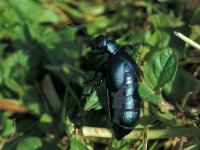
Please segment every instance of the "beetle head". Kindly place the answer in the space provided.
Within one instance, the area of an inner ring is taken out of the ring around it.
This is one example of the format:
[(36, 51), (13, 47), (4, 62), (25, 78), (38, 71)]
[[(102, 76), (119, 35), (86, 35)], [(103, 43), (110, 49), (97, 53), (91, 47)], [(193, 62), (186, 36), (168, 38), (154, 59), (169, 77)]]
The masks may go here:
[(102, 35), (100, 35), (95, 38), (92, 37), (87, 33), (86, 28), (81, 25), (68, 25), (76, 28), (78, 28), (81, 33), (85, 36), (86, 36), (86, 38), (85, 42), (87, 43), (88, 47), (91, 47), (92, 51), (92, 53), (97, 55), (99, 54), (108, 53), (112, 55), (114, 55), (119, 49), (119, 48), (115, 42), (116, 41), (109, 40), (106, 36)]
[(119, 49), (116, 43), (115, 42), (115, 41), (108, 40), (108, 38), (102, 35), (100, 35), (96, 37), (93, 41), (91, 46), (93, 53), (98, 53), (100, 54), (104, 53), (115, 54), (118, 50)]

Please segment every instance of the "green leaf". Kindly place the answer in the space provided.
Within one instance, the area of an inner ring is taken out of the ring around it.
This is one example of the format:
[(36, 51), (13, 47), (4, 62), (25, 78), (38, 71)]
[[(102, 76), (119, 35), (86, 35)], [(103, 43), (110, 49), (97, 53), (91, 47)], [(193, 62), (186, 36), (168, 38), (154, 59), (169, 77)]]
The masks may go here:
[(84, 19), (84, 13), (82, 12), (78, 9), (66, 4), (63, 5), (62, 3), (56, 3), (56, 6), (60, 8), (67, 14), (69, 14), (67, 15), (73, 18), (74, 18), (75, 22), (76, 20), (79, 21), (80, 21)]
[(40, 122), (43, 123), (52, 123), (53, 121), (52, 115), (51, 117), (49, 114), (43, 114), (40, 118)]
[(55, 126), (54, 127), (55, 123), (53, 117), (46, 113), (44, 114), (40, 117), (40, 118), (38, 126), (39, 126), (41, 132), (43, 132), (48, 133), (51, 129), (51, 131), (54, 130)]
[(11, 76), (15, 78), (16, 77), (24, 77), (26, 73), (27, 70), (28, 72), (28, 56), (21, 50), (18, 51), (9, 55), (10, 56), (3, 60), (0, 60), (0, 67), (1, 67), (4, 79), (10, 79)]
[(18, 84), (16, 80), (10, 79), (11, 80), (6, 80), (4, 81), (7, 87), (13, 91), (19, 94), (19, 95), (23, 95), (24, 92), (23, 91), (22, 87), (19, 83)]
[(138, 124), (140, 124), (144, 126), (152, 124), (154, 122), (154, 120), (155, 122), (158, 117), (154, 115), (147, 115), (149, 116), (144, 116), (140, 118)]
[(183, 121), (180, 119), (176, 118), (176, 116), (170, 112), (165, 108), (160, 107), (160, 108), (153, 109), (154, 115), (157, 116), (160, 121), (164, 124), (166, 125), (164, 126), (174, 127), (181, 126), (183, 125)]
[(56, 150), (61, 150), (58, 146), (41, 138), (33, 137), (28, 137), (26, 138), (19, 143), (17, 147), (17, 150), (34, 150), (41, 149)]
[(130, 149), (129, 146), (129, 141), (125, 140), (118, 140), (114, 139), (112, 143), (112, 148), (115, 149), (126, 150)]
[(151, 21), (152, 23), (155, 28), (174, 27), (179, 27), (184, 24), (183, 23), (180, 19), (178, 19), (176, 18), (173, 12), (171, 12), (168, 14), (161, 13), (154, 15), (150, 15), (148, 19), (149, 19), (150, 23)]
[(74, 134), (74, 129), (75, 131), (74, 125), (69, 118), (70, 117), (66, 117), (65, 123), (66, 125), (66, 132), (69, 137), (73, 136)]
[(104, 4), (92, 5), (87, 5), (90, 3), (80, 3), (79, 6), (80, 6), (80, 10), (85, 13), (89, 13), (94, 15), (98, 15), (102, 14), (105, 10), (105, 5)]
[(191, 24), (194, 25), (199, 25), (200, 23), (200, 8), (197, 8), (194, 15), (191, 17)]
[(193, 94), (190, 96), (196, 96), (200, 90), (200, 81), (194, 77), (188, 72), (182, 69), (178, 69), (178, 70), (173, 83), (169, 83), (164, 87), (163, 91), (165, 95), (168, 99), (169, 100), (174, 103), (178, 101), (178, 102), (182, 101), (187, 93), (191, 92)]
[(191, 38), (189, 39), (196, 40), (198, 41), (194, 41), (198, 43), (200, 42), (200, 25), (192, 25), (190, 26), (191, 28), (191, 32), (189, 37)]
[(168, 48), (164, 48), (166, 49), (163, 49), (159, 52), (154, 55), (147, 63), (144, 70), (144, 77), (145, 81), (151, 88), (155, 90), (159, 90), (161, 88), (166, 84), (172, 81), (176, 73), (177, 69), (178, 62), (177, 61), (177, 57), (172, 51), (172, 49)]
[(168, 45), (170, 41), (170, 35), (167, 33), (163, 31), (156, 30), (150, 37), (146, 40), (148, 44), (149, 43), (152, 47), (153, 46), (159, 45), (159, 47), (164, 47), (168, 46)]
[(50, 10), (45, 8), (41, 5), (35, 1), (31, 0), (8, 0), (8, 2), (10, 6), (15, 12), (23, 22), (29, 20), (27, 21), (42, 22), (57, 22), (59, 19), (58, 15), (53, 12)]
[(88, 96), (86, 99), (86, 103), (84, 107), (85, 112), (86, 111), (90, 111), (89, 110), (93, 109), (97, 110), (102, 108), (100, 103), (99, 100), (98, 95), (97, 97), (96, 91), (91, 94), (93, 95)]
[(7, 45), (8, 44), (2, 44), (1, 42), (0, 47), (0, 59), (2, 59), (3, 53)]
[(146, 85), (144, 83), (140, 83), (138, 89), (139, 94), (141, 99), (145, 101), (147, 101), (154, 104), (159, 104), (162, 99), (163, 98), (159, 96), (154, 94), (154, 92), (150, 89), (152, 88), (150, 88)]
[(88, 24), (88, 32), (91, 33), (96, 33), (94, 32), (98, 29), (102, 29), (107, 28), (105, 27), (109, 25), (111, 21), (108, 17), (104, 16), (100, 16), (96, 18), (92, 23)]
[[(1, 17), (0, 24), (5, 25), (6, 25), (7, 28), (9, 25), (13, 25), (17, 22), (20, 22), (20, 19), (17, 14), (16, 14), (14, 10), (10, 9), (7, 1), (1, 1), (0, 7)], [(12, 18), (10, 17), (11, 15), (12, 17)]]
[(42, 110), (43, 106), (41, 100), (38, 93), (37, 94), (37, 89), (33, 87), (29, 87), (26, 91), (22, 98), (22, 100), (25, 106), (27, 106), (31, 113), (32, 113), (39, 116), (40, 115), (41, 115), (43, 111), (47, 111), (43, 109)]
[(15, 92), (19, 95), (21, 96), (23, 93), (23, 82), (24, 84), (26, 74), (28, 70), (28, 56), (21, 50), (19, 50), (14, 53), (10, 54), (7, 58), (0, 60), (0, 73), (1, 77), (0, 78), (0, 83), (2, 82), (10, 89)]
[(9, 137), (13, 132), (14, 134), (14, 127), (15, 129), (14, 125), (13, 120), (9, 119), (6, 118), (2, 124), (3, 131), (1, 132), (0, 133), (1, 137), (4, 138)]
[(71, 141), (70, 146), (71, 148), (69, 149), (74, 150), (88, 150), (88, 149), (82, 142), (75, 138), (71, 138), (70, 141)]

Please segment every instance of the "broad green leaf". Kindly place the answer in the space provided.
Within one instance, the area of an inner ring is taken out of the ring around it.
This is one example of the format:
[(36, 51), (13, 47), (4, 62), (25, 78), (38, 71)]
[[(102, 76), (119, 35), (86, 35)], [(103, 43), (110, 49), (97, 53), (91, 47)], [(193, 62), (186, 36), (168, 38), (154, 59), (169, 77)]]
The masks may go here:
[(71, 138), (70, 141), (71, 141), (70, 146), (70, 150), (88, 150), (88, 148), (83, 144), (84, 143), (80, 141), (76, 138)]
[(28, 70), (28, 57), (25, 52), (24, 52), (21, 50), (18, 51), (9, 55), (10, 56), (3, 60), (0, 60), (0, 66), (2, 69), (2, 71), (4, 79), (8, 79), (12, 76), (14, 78), (20, 77), (24, 77), (26, 73)]
[(34, 87), (29, 87), (26, 91), (22, 98), (22, 102), (23, 102), (25, 106), (27, 106), (31, 113), (32, 113), (39, 116), (39, 115), (43, 114), (41, 113), (47, 111), (43, 109), (42, 101), (41, 100), (38, 93), (37, 94), (37, 89), (33, 88)]
[(125, 150), (129, 150), (130, 149), (129, 146), (129, 141), (125, 140), (118, 140), (114, 139), (112, 143), (112, 148), (115, 149)]
[(25, 92), (22, 91), (24, 90), (23, 87), (25, 79), (28, 69), (28, 56), (21, 50), (20, 50), (16, 52), (11, 54), (7, 58), (0, 60), (0, 72), (1, 76), (0, 78), (0, 82), (4, 82), (2, 83), (8, 87), (6, 88), (8, 88), (14, 92), (15, 92), (19, 95), (21, 95)]
[(161, 108), (161, 107), (159, 108), (155, 108), (153, 109), (154, 115), (158, 117), (158, 118), (165, 126), (174, 127), (181, 126), (183, 125), (183, 121), (182, 120), (177, 118), (175, 115), (170, 112), (165, 108)]
[(50, 115), (45, 113), (46, 114), (43, 114), (40, 118), (40, 122), (43, 123), (52, 123), (53, 119), (51, 115), (50, 117)]
[(8, 44), (0, 44), (0, 59), (2, 59), (2, 56), (5, 49), (7, 45)]
[(73, 136), (74, 134), (74, 129), (75, 131), (74, 125), (69, 118), (70, 117), (66, 117), (65, 123), (66, 125), (66, 132), (69, 137)]
[(154, 94), (154, 92), (150, 89), (152, 88), (150, 88), (146, 85), (144, 83), (140, 83), (138, 89), (139, 94), (141, 99), (145, 101), (147, 101), (154, 104), (159, 104), (162, 99), (163, 98), (159, 96)]
[(8, 2), (11, 8), (14, 10), (21, 20), (23, 22), (29, 20), (27, 21), (42, 22), (55, 22), (59, 20), (59, 19), (58, 15), (54, 13), (54, 12), (49, 9), (45, 8), (41, 5), (35, 1), (33, 0), (8, 0)]
[(176, 73), (178, 62), (177, 64), (177, 59), (176, 55), (172, 52), (172, 49), (168, 48), (164, 48), (166, 49), (163, 49), (159, 52), (154, 55), (147, 63), (144, 70), (144, 77), (145, 81), (151, 88), (155, 90), (159, 90), (161, 88), (166, 84), (172, 81)]
[(19, 83), (18, 84), (16, 80), (10, 79), (11, 80), (6, 79), (4, 82), (6, 86), (14, 92), (15, 92), (20, 95), (20, 96), (24, 94), (24, 92), (22, 91), (24, 91), (21, 85)]
[(147, 116), (142, 116), (139, 120), (138, 124), (140, 124), (144, 126), (152, 124), (155, 120), (156, 121), (157, 118), (158, 120), (158, 117), (154, 115), (149, 115)]
[(107, 17), (105, 16), (100, 16), (96, 18), (92, 23), (88, 24), (88, 32), (92, 34), (96, 32), (95, 31), (99, 29), (102, 29), (107, 28), (105, 27), (109, 25), (111, 20)]
[(66, 4), (64, 5), (61, 3), (55, 3), (57, 7), (61, 8), (64, 12), (73, 18), (74, 18), (74, 20), (80, 21), (84, 19), (84, 13), (82, 13), (79, 9), (75, 8), (74, 8), (71, 6)]
[(141, 52), (142, 54), (144, 52), (143, 47), (144, 49), (144, 42), (142, 45), (142, 42), (137, 42), (139, 43), (132, 44), (129, 46), (128, 47), (125, 43), (124, 46), (122, 45), (123, 46), (125, 51), (137, 62), (139, 62), (141, 56)]
[(83, 2), (79, 4), (80, 8), (80, 9), (82, 12), (94, 15), (98, 15), (102, 14), (105, 10), (105, 5), (101, 4), (103, 5), (100, 4), (96, 5), (88, 5), (88, 3), (85, 3)]
[(181, 102), (186, 95), (186, 94), (190, 92), (192, 93), (191, 97), (197, 95), (200, 90), (200, 80), (199, 80), (194, 77), (188, 72), (182, 69), (178, 69), (178, 70), (175, 77), (174, 81), (172, 83), (168, 83), (164, 88), (163, 91), (165, 95), (168, 99), (170, 101), (174, 103), (177, 102)]
[[(1, 15), (0, 13), (1, 17), (0, 24), (5, 25), (7, 29), (9, 26), (9, 25), (13, 25), (19, 22), (20, 22), (20, 18), (19, 17), (15, 12), (13, 9), (10, 9), (7, 1), (1, 1), (0, 5), (0, 9)], [(10, 17), (11, 15), (12, 17), (12, 18)]]
[[(144, 39), (147, 35), (148, 38), (150, 33), (151, 33), (150, 31), (146, 31), (144, 35), (144, 30), (140, 29), (139, 30), (132, 32), (128, 32), (123, 34), (123, 36), (121, 36), (116, 40), (117, 44), (122, 45), (128, 45), (126, 44), (130, 45), (135, 43), (144, 41)], [(141, 36), (142, 35), (144, 36)]]
[(168, 46), (168, 45), (170, 41), (170, 35), (167, 33), (166, 32), (157, 30), (157, 31), (154, 32), (148, 39), (147, 41), (146, 39), (147, 43), (148, 43), (152, 46), (154, 46), (158, 45), (160, 47), (164, 47)]
[(183, 23), (180, 19), (176, 18), (173, 12), (168, 13), (170, 14), (158, 13), (160, 14), (150, 15), (148, 19), (149, 19), (150, 23), (151, 21), (152, 23), (155, 28), (174, 27), (178, 27), (182, 25), (183, 25)]
[(2, 127), (3, 131), (1, 132), (0, 133), (0, 137), (4, 138), (8, 138), (11, 134), (14, 134), (15, 130), (15, 129), (14, 125), (13, 120), (9, 119), (4, 119), (5, 122), (2, 123)]
[[(200, 41), (200, 25), (192, 25), (190, 26), (192, 31), (191, 30), (190, 39), (195, 40), (195, 42), (199, 43)], [(197, 40), (197, 41), (196, 42), (196, 40)]]
[(96, 91), (91, 94), (93, 95), (88, 96), (86, 99), (86, 103), (84, 107), (85, 112), (86, 111), (90, 111), (89, 110), (93, 109), (97, 110), (102, 108), (100, 102), (99, 104), (99, 99), (96, 93)]
[(28, 137), (26, 138), (18, 144), (17, 149), (18, 150), (32, 150), (43, 149), (46, 150), (44, 149), (48, 150), (46, 149), (51, 150), (60, 150), (62, 149), (57, 146), (57, 145), (47, 141), (41, 138), (35, 137)]
[(200, 23), (200, 8), (197, 8), (194, 15), (191, 17), (191, 24), (194, 25), (199, 25)]
[(147, 42), (145, 42), (144, 41), (144, 38), (143, 38), (139, 35), (143, 34), (144, 31), (138, 31), (136, 32), (129, 32), (125, 34), (116, 40), (115, 40), (118, 45), (122, 46), (126, 45), (130, 45), (132, 46), (138, 43), (144, 42), (145, 43), (143, 44), (145, 45), (140, 45), (130, 48), (132, 47), (126, 47), (125, 50), (127, 53), (131, 55), (134, 60), (138, 63), (143, 60), (143, 55), (144, 57), (147, 52), (148, 47), (145, 47), (145, 46)]
[(44, 113), (40, 118), (38, 126), (39, 126), (41, 132), (43, 132), (48, 133), (51, 129), (51, 131), (54, 130), (55, 126), (55, 122), (53, 121), (57, 120), (53, 118), (53, 117), (46, 113)]

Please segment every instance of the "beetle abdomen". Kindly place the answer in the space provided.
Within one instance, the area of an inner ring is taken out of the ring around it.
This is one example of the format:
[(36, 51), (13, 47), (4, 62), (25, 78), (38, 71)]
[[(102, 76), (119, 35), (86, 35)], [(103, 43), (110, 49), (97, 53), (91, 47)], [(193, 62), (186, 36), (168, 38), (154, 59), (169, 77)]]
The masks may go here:
[(137, 76), (135, 75), (133, 71), (129, 66), (125, 64), (124, 67), (124, 77), (123, 82), (120, 87), (116, 92), (111, 92), (109, 93), (110, 97), (109, 109), (110, 113), (110, 119), (113, 125), (114, 132), (117, 139), (121, 139), (130, 132), (135, 125), (139, 118), (140, 114), (140, 109), (139, 111), (140, 106), (140, 102), (137, 96), (137, 92), (138, 80)]

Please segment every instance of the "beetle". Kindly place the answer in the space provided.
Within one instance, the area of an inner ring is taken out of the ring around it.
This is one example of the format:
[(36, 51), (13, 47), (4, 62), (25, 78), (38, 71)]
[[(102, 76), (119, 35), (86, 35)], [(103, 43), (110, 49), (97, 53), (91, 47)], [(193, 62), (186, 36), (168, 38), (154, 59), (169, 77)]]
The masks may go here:
[[(85, 36), (86, 34), (86, 41), (87, 45), (92, 49), (91, 54), (97, 55), (108, 54), (108, 58), (100, 67), (95, 73), (91, 80), (85, 82), (86, 84), (95, 81), (100, 71), (103, 75), (102, 69), (106, 67), (107, 68), (107, 72), (105, 76), (107, 90), (108, 104), (108, 108), (109, 118), (117, 140), (121, 140), (125, 136), (130, 133), (135, 126), (138, 121), (140, 117), (140, 100), (137, 89), (139, 83), (140, 71), (138, 66), (132, 57), (126, 52), (126, 48), (132, 48), (134, 49), (144, 45), (143, 41), (135, 44), (136, 45), (126, 45), (120, 46), (113, 40), (109, 40), (105, 35), (100, 35), (95, 38), (89, 36), (85, 28), (79, 28)], [(95, 88), (102, 83), (104, 77), (102, 75), (99, 81), (93, 86), (91, 90), (87, 95), (89, 95), (97, 89)]]

